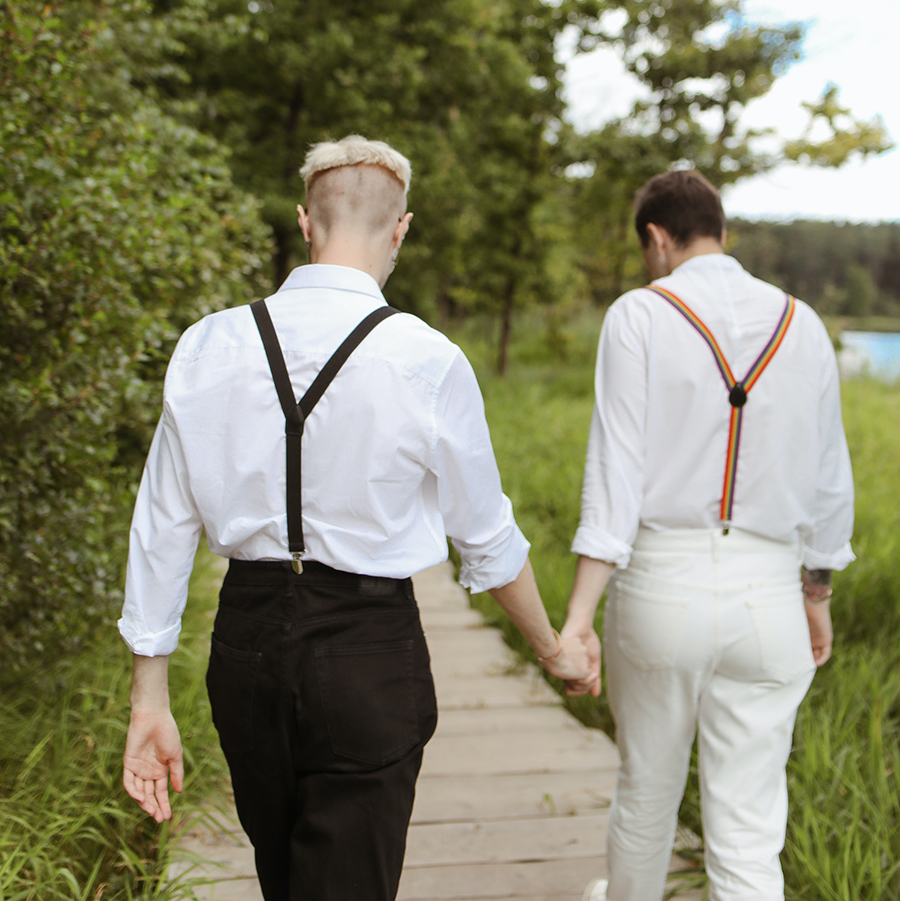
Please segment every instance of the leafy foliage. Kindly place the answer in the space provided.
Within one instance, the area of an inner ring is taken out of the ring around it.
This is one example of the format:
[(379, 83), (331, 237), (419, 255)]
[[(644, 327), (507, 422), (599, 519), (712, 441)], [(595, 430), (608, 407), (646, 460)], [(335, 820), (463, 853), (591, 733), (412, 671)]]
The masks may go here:
[(501, 368), (515, 308), (530, 299), (555, 300), (558, 294), (544, 264), (549, 246), (541, 203), (552, 191), (562, 113), (561, 66), (555, 55), (556, 36), (566, 27), (586, 28), (599, 7), (593, 0), (570, 0), (550, 6), (536, 0), (386, 0), (370, 3), (345, 0), (301, 4), (244, 3), (237, 0), (184, 0), (156, 4), (180, 40), (180, 51), (168, 57), (181, 75), (157, 78), (156, 87), (172, 111), (231, 147), (236, 180), (263, 200), (265, 219), (272, 229), (276, 245), (272, 280), (277, 284), (304, 258), (294, 208), (304, 194), (297, 169), (309, 144), (355, 132), (389, 141), (412, 159), (415, 173), (409, 204), (417, 216), (390, 288), (392, 303), (428, 315), (436, 305), (444, 321), (457, 310), (489, 309), (502, 320)]
[(602, 305), (611, 302), (621, 291), (629, 273), (639, 268), (638, 244), (630, 235), (631, 202), (637, 189), (652, 176), (676, 166), (697, 168), (720, 188), (789, 160), (838, 167), (852, 157), (882, 153), (892, 147), (880, 118), (867, 123), (855, 120), (838, 102), (837, 89), (829, 85), (817, 102), (804, 104), (810, 116), (809, 126), (800, 141), (786, 142), (769, 130), (742, 127), (741, 118), (748, 104), (765, 95), (801, 54), (804, 29), (798, 22), (775, 26), (750, 24), (744, 16), (742, 0), (671, 0), (647, 3), (642, 0), (609, 0), (596, 28), (581, 39), (583, 48), (612, 43), (622, 54), (627, 68), (644, 86), (649, 97), (636, 103), (631, 114), (573, 142), (571, 159), (589, 167), (590, 176), (574, 179), (574, 237), (581, 251), (579, 263), (585, 273), (590, 297)]
[(246, 297), (266, 244), (253, 201), (233, 188), (224, 155), (209, 139), (166, 116), (132, 87), (116, 37), (134, 27), (142, 6), (124, 1), (105, 4), (66, 4), (64, 11), (43, 3), (6, 4), (0, 51), (0, 306), (4, 324), (0, 348), (0, 552), (0, 652), (4, 681), (40, 653), (77, 643), (111, 615), (119, 590), (127, 501), (157, 410), (158, 381), (178, 328), (206, 310)]
[[(852, 154), (857, 153), (863, 157), (884, 152), (895, 147), (888, 138), (881, 117), (877, 117), (870, 122), (854, 120), (849, 109), (841, 106), (838, 101), (838, 88), (830, 83), (817, 102), (802, 104), (810, 115), (810, 122), (804, 134), (799, 140), (786, 142), (784, 150), (788, 159), (825, 167), (842, 165)], [(826, 123), (831, 135), (821, 143), (810, 140), (810, 134), (818, 121)]]
[[(310, 2), (302, 5), (238, 0), (156, 0), (157, 23), (165, 22), (167, 67), (149, 79), (168, 109), (231, 148), (236, 181), (262, 199), (276, 245), (272, 279), (277, 285), (304, 257), (294, 209), (303, 192), (297, 169), (309, 143), (356, 132), (389, 140), (412, 159), (415, 171), (410, 203), (417, 216), (389, 291), (394, 304), (447, 323), (456, 314), (490, 312), (498, 333), (498, 370), (504, 371), (516, 312), (532, 303), (554, 304), (574, 292), (608, 304), (640, 270), (640, 257), (629, 229), (634, 191), (651, 176), (676, 165), (696, 165), (718, 185), (729, 184), (791, 157), (838, 165), (852, 154), (878, 153), (890, 146), (880, 122), (856, 123), (829, 89), (818, 104), (808, 104), (812, 119), (823, 123), (826, 140), (804, 136), (803, 150), (778, 145), (769, 132), (742, 128), (740, 120), (746, 105), (764, 94), (802, 51), (803, 27), (795, 22), (779, 26), (750, 25), (743, 16), (741, 0), (674, 0), (662, 4), (625, 0), (416, 0)], [(564, 121), (558, 44), (563, 34), (581, 50), (613, 46), (649, 93), (627, 116), (590, 135), (577, 135)], [(579, 177), (566, 178), (571, 163), (580, 163)]]

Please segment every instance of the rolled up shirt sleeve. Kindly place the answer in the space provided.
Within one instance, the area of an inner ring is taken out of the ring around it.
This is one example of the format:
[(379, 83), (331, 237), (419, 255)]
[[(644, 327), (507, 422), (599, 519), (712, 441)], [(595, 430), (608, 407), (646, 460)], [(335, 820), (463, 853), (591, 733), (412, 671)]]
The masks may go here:
[(823, 366), (823, 382), (819, 434), (820, 462), (817, 482), (814, 521), (810, 533), (803, 536), (803, 564), (809, 569), (843, 570), (856, 559), (850, 545), (854, 518), (854, 490), (851, 463), (842, 422), (839, 374), (834, 352), (826, 336), (823, 351), (826, 360)]
[(202, 528), (201, 518), (188, 488), (187, 467), (177, 431), (164, 410), (148, 455), (135, 505), (130, 534), (124, 605), (118, 628), (124, 640), (135, 654), (151, 657), (171, 654), (177, 646), (193, 562)]
[(627, 567), (638, 528), (643, 495), (647, 367), (641, 339), (627, 321), (623, 304), (614, 304), (606, 315), (600, 337), (595, 377), (595, 403), (590, 430), (582, 493), (581, 516), (572, 547), (574, 553), (615, 564), (619, 568)]
[(453, 360), (442, 383), (435, 409), (435, 439), (430, 467), (436, 478), (439, 507), (446, 531), (462, 560), (460, 583), (474, 593), (509, 584), (519, 575), (526, 561), (530, 546), (515, 521), (510, 500), (504, 495), (485, 417), (483, 399), (474, 373), (466, 357), (460, 351)]

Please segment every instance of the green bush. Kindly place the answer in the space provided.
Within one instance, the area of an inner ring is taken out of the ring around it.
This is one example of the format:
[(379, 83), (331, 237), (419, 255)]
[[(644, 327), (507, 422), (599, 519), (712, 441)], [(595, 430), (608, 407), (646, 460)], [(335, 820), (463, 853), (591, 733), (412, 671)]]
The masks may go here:
[[(121, 0), (106, 3), (68, 2), (55, 13), (52, 4), (32, 1), (4, 6), (5, 25), (0, 35), (0, 533), (0, 682), (17, 678), (25, 665), (88, 638), (118, 603), (129, 500), (158, 410), (160, 379), (175, 336), (186, 323), (207, 310), (251, 297), (266, 241), (254, 201), (233, 188), (223, 152), (211, 140), (171, 120), (133, 86), (135, 60), (121, 49), (140, 40), (143, 4)], [(155, 35), (147, 33), (143, 44), (149, 57)]]

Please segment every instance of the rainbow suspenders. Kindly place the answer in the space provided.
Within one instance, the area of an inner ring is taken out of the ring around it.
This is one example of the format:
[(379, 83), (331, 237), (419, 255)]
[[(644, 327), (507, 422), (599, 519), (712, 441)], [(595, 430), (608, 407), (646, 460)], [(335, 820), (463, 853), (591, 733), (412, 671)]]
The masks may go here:
[(748, 394), (776, 353), (786, 334), (795, 310), (795, 298), (787, 294), (783, 311), (773, 334), (742, 380), (736, 379), (715, 338), (700, 318), (676, 295), (664, 288), (652, 285), (647, 287), (677, 310), (700, 335), (710, 348), (726, 387), (731, 408), (729, 435), (720, 511), (724, 534), (728, 534), (731, 522), (742, 425), (743, 407), (748, 398)]

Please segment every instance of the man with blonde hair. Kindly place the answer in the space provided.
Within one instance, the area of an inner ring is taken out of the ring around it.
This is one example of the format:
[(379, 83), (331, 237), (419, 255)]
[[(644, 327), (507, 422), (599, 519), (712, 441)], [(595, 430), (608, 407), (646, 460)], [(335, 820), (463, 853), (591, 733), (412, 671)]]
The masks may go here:
[(213, 314), (187, 329), (174, 352), (166, 378), (163, 413), (150, 451), (134, 512), (121, 633), (135, 654), (131, 717), (124, 759), (124, 787), (157, 822), (170, 818), (166, 779), (182, 790), (182, 746), (168, 704), (167, 661), (176, 645), (193, 558), (202, 528), (212, 551), (230, 560), (215, 624), (207, 679), (213, 716), (231, 772), (239, 817), (255, 848), (258, 875), (266, 901), (389, 901), (396, 896), (421, 754), (437, 723), (428, 653), (409, 576), (447, 558), (446, 534), (451, 537), (463, 561), (459, 580), (473, 591), (489, 590), (522, 631), (550, 672), (565, 679), (588, 674), (587, 652), (581, 639), (559, 640), (543, 609), (528, 559), (528, 547), (501, 487), (474, 372), (458, 348), (417, 318), (391, 310), (381, 295), (411, 221), (405, 202), (411, 174), (408, 160), (387, 145), (354, 136), (312, 147), (302, 168), (309, 209), (297, 208), (310, 259), (267, 300)]

